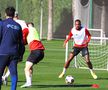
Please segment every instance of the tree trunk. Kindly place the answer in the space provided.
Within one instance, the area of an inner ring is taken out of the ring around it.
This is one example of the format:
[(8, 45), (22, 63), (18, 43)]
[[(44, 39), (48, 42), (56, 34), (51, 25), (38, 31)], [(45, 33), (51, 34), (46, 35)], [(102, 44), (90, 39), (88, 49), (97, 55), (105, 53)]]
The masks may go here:
[(52, 33), (53, 30), (52, 29), (53, 23), (52, 25), (52, 20), (53, 8), (53, 0), (48, 0), (48, 27), (47, 40), (52, 40), (52, 36), (53, 32)]

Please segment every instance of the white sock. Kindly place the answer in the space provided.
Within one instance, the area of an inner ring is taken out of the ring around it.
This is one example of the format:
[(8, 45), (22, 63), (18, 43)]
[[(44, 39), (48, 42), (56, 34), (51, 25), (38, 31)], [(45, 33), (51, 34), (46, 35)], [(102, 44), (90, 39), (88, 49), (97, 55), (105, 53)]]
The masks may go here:
[(29, 74), (30, 73), (26, 73), (26, 82), (27, 84), (31, 84), (32, 78)]
[(66, 71), (66, 68), (63, 68), (63, 72), (65, 75)]
[(89, 69), (91, 73), (92, 72), (93, 74), (93, 69)]
[(27, 83), (30, 84), (31, 84), (31, 77), (29, 75), (27, 78)]
[(32, 63), (28, 61), (27, 60), (25, 70), (26, 82), (27, 84), (32, 85), (32, 72), (31, 74), (30, 68), (32, 68), (33, 64), (34, 63)]

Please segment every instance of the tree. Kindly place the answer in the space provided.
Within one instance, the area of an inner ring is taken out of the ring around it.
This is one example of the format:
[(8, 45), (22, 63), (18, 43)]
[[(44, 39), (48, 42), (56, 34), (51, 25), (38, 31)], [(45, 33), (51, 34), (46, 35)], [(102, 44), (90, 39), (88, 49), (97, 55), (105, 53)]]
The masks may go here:
[(53, 29), (52, 31), (53, 27), (52, 29), (53, 26), (52, 21), (53, 23), (53, 18), (52, 20), (53, 16), (52, 18), (53, 12), (53, 0), (48, 0), (48, 27), (47, 40), (52, 40)]

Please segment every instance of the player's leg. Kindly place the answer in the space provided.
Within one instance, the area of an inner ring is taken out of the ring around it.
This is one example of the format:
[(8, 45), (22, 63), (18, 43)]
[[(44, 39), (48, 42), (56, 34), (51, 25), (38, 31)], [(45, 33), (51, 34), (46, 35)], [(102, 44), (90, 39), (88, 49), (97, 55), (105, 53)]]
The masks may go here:
[(2, 78), (3, 73), (5, 68), (6, 67), (8, 62), (8, 57), (9, 59), (8, 55), (0, 55), (0, 90), (1, 90)]
[(93, 69), (93, 67), (89, 57), (89, 55), (85, 55), (85, 59), (87, 64), (89, 68), (89, 69)]
[(62, 72), (59, 76), (59, 78), (61, 78), (65, 75), (66, 71), (69, 66), (71, 61), (74, 57), (74, 54), (71, 52), (70, 51), (69, 57), (65, 64), (64, 65), (63, 71)]
[(17, 69), (18, 60), (15, 58), (16, 56), (13, 57), (13, 55), (10, 59), (10, 62), (8, 66), (10, 72), (11, 82), (11, 90), (16, 90), (18, 78)]
[(82, 49), (82, 56), (84, 56), (87, 64), (92, 76), (93, 76), (94, 79), (97, 79), (97, 77), (93, 70), (93, 68), (92, 64), (90, 60), (89, 53), (89, 51), (87, 47), (86, 47)]
[(66, 71), (69, 66), (71, 61), (73, 60), (74, 56), (75, 56), (81, 51), (79, 49), (74, 47), (73, 50), (73, 52), (70, 52), (68, 59), (64, 65), (63, 71), (62, 72), (59, 76), (59, 78), (61, 78), (65, 75)]
[(33, 70), (32, 72), (33, 64), (33, 63), (28, 61), (26, 62), (25, 73), (26, 79), (26, 83), (30, 85), (32, 84), (32, 74)]
[(26, 83), (25, 84), (21, 86), (21, 88), (30, 87), (32, 84), (32, 80), (31, 82), (32, 78), (32, 69), (33, 63), (31, 61), (33, 54), (31, 51), (30, 55), (29, 55), (27, 60), (25, 64), (25, 67), (24, 72), (25, 70)]
[(10, 72), (8, 68), (9, 67), (6, 67), (3, 74), (2, 79), (4, 85), (7, 85), (7, 79), (10, 74)]
[(32, 84), (32, 69), (33, 63), (28, 61), (26, 61), (25, 70), (26, 82), (25, 84), (21, 86), (21, 88), (30, 87)]
[(85, 55), (86, 62), (89, 68), (91, 74), (94, 79), (97, 79), (97, 76), (93, 70), (93, 67), (91, 62), (89, 58), (89, 55)]
[(72, 52), (70, 52), (69, 57), (67, 61), (64, 65), (64, 68), (66, 68), (66, 70), (69, 66), (72, 59), (73, 61), (74, 55)]
[(42, 50), (35, 50), (31, 51), (31, 52), (27, 60), (25, 69), (26, 83), (25, 84), (21, 86), (21, 88), (28, 87), (32, 85), (32, 79), (31, 81), (32, 77), (33, 69), (33, 65), (39, 63), (39, 61), (43, 59), (44, 55), (44, 51)]

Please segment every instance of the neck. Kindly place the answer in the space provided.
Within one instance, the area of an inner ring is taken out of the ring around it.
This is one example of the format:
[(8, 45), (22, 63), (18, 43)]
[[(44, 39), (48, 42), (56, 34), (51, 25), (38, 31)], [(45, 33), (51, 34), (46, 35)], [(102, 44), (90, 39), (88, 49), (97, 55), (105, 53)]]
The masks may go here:
[(76, 30), (80, 31), (82, 27), (81, 27)]
[(7, 16), (6, 15), (6, 19), (11, 18), (13, 17)]

